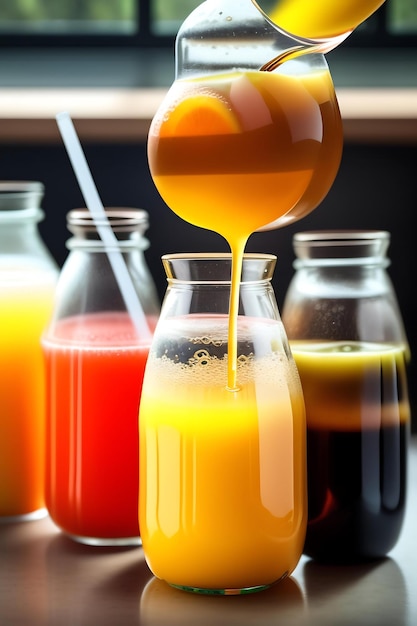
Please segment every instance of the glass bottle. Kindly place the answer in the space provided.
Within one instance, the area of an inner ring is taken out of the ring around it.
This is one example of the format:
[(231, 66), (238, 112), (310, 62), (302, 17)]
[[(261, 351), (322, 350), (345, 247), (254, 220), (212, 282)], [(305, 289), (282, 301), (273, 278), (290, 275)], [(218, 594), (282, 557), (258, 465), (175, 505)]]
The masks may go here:
[(307, 428), (309, 516), (305, 549), (307, 555), (322, 561), (354, 561), (385, 556), (393, 547), (399, 536), (403, 522), (406, 498), (407, 445), (410, 425), (410, 411), (407, 388), (406, 367), (409, 349), (394, 289), (387, 272), (390, 235), (384, 231), (342, 231), (298, 232), (293, 239), (296, 271), (284, 300), (283, 319), (302, 382), (306, 408)]
[(260, 590), (289, 575), (296, 566), (303, 548), (306, 522), (305, 417), (300, 382), (279, 314), (271, 282), (276, 260), (273, 255), (249, 254), (244, 255), (237, 329), (237, 388), (228, 389), (228, 313), (230, 293), (231, 254), (196, 254), (162, 256), (168, 280), (168, 287), (155, 333), (145, 373), (140, 412), (140, 481), (139, 514), (143, 548), (149, 567), (156, 576), (181, 589), (210, 594), (238, 594)]
[[(96, 225), (87, 209), (79, 209), (68, 212), (67, 225), (73, 236), (67, 243), (70, 252), (65, 262), (58, 282), (54, 314), (43, 340), (47, 371), (46, 505), (52, 520), (71, 538), (82, 543), (97, 545), (139, 545), (140, 541), (137, 510), (138, 504), (138, 413), (143, 373), (149, 348), (151, 334), (140, 335), (127, 309), (110, 262), (109, 253), (98, 234)], [(159, 310), (155, 287), (145, 261), (144, 251), (149, 245), (144, 233), (148, 225), (148, 215), (143, 209), (121, 208), (106, 208), (106, 215), (115, 236), (118, 249), (125, 262), (151, 332), (155, 325)]]
[(43, 184), (36, 181), (1, 181), (0, 186), (0, 347), (1, 363), (0, 396), (0, 522), (35, 519), (46, 515), (43, 484), (44, 468), (44, 439), (45, 419), (44, 370), (40, 341), (41, 335), (52, 311), (53, 296), (59, 269), (41, 238), (37, 225), (45, 217), (40, 205), (45, 191)]

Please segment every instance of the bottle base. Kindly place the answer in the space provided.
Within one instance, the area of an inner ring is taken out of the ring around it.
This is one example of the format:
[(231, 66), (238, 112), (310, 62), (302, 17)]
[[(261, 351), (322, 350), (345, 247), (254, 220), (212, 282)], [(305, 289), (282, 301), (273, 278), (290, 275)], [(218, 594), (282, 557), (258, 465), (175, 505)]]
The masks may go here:
[(4, 524), (22, 522), (33, 521), (42, 519), (48, 516), (48, 512), (46, 508), (42, 508), (36, 510), (29, 513), (21, 514), (17, 515), (7, 516), (0, 515), (0, 524)]
[(268, 584), (237, 588), (205, 588), (183, 585), (167, 583), (174, 588), (191, 593), (203, 595), (222, 595), (227, 596), (246, 595), (259, 592), (270, 588), (288, 576), (288, 572), (286, 572), (280, 579)]
[(64, 534), (69, 538), (78, 543), (85, 545), (100, 547), (140, 547), (142, 544), (142, 539), (138, 536), (131, 537), (111, 538), (104, 538), (81, 536), (69, 533), (64, 531)]

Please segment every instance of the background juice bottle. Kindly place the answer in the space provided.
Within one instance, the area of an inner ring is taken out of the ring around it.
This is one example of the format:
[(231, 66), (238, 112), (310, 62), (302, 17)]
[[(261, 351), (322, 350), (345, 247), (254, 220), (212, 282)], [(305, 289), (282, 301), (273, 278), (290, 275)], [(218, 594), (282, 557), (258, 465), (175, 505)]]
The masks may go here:
[(356, 561), (383, 557), (394, 547), (400, 535), (406, 507), (407, 451), (410, 426), (410, 411), (406, 370), (409, 350), (393, 286), (386, 270), (388, 260), (386, 255), (390, 237), (386, 231), (342, 231), (298, 232), (294, 238), (296, 271), (284, 301), (283, 318), (302, 383), (306, 407), (309, 513), (305, 549), (306, 554), (321, 561)]
[(37, 226), (44, 215), (40, 207), (43, 194), (43, 185), (38, 182), (16, 181), (0, 182), (0, 359), (1, 363), (0, 390), (0, 520), (37, 518), (46, 515), (44, 493), (45, 380), (40, 338), (52, 312), (54, 290), (58, 274), (58, 268), (42, 241)]
[(46, 482), (46, 505), (51, 518), (71, 538), (80, 542), (97, 545), (140, 545), (138, 517), (138, 416), (143, 375), (153, 329), (159, 310), (155, 289), (143, 255), (148, 243), (143, 235), (148, 223), (146, 211), (119, 208), (107, 210), (107, 216), (148, 322), (149, 332), (141, 336), (128, 311), (112, 269), (106, 249), (98, 235), (95, 224), (87, 210), (73, 210), (68, 215), (68, 226), (75, 236), (68, 242), (70, 252), (60, 275), (53, 318), (43, 338), (47, 377)]

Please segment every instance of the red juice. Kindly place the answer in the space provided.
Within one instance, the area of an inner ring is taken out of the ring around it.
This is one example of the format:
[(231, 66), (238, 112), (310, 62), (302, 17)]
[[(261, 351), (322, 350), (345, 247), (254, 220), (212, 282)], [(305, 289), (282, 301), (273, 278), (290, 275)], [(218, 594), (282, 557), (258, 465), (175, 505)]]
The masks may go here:
[(51, 518), (65, 532), (74, 538), (87, 543), (127, 543), (135, 537), (139, 544), (138, 504), (139, 465), (138, 438), (138, 413), (144, 370), (149, 350), (149, 342), (140, 343), (135, 334), (135, 329), (126, 313), (98, 313), (68, 318), (58, 322), (49, 336), (43, 342), (47, 373), (46, 505)]

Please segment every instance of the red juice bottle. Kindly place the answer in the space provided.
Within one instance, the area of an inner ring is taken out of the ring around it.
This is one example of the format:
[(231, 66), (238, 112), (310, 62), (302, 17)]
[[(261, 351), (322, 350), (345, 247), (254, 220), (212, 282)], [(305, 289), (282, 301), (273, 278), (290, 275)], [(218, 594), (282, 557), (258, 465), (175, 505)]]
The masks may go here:
[[(150, 332), (142, 336), (126, 308), (110, 263), (106, 249), (87, 210), (75, 210), (68, 213), (68, 227), (75, 235), (68, 243), (70, 253), (63, 267), (58, 284), (54, 315), (42, 341), (46, 367), (47, 409), (46, 432), (46, 472), (45, 489), (46, 507), (52, 519), (65, 534), (78, 542), (96, 545), (141, 545), (138, 519), (139, 449), (138, 432), (138, 417), (143, 375), (150, 344)], [(140, 210), (119, 208), (105, 210), (145, 314), (149, 329), (153, 331), (159, 312), (159, 304), (155, 288), (143, 255), (148, 243), (143, 234), (147, 224), (147, 212)]]

